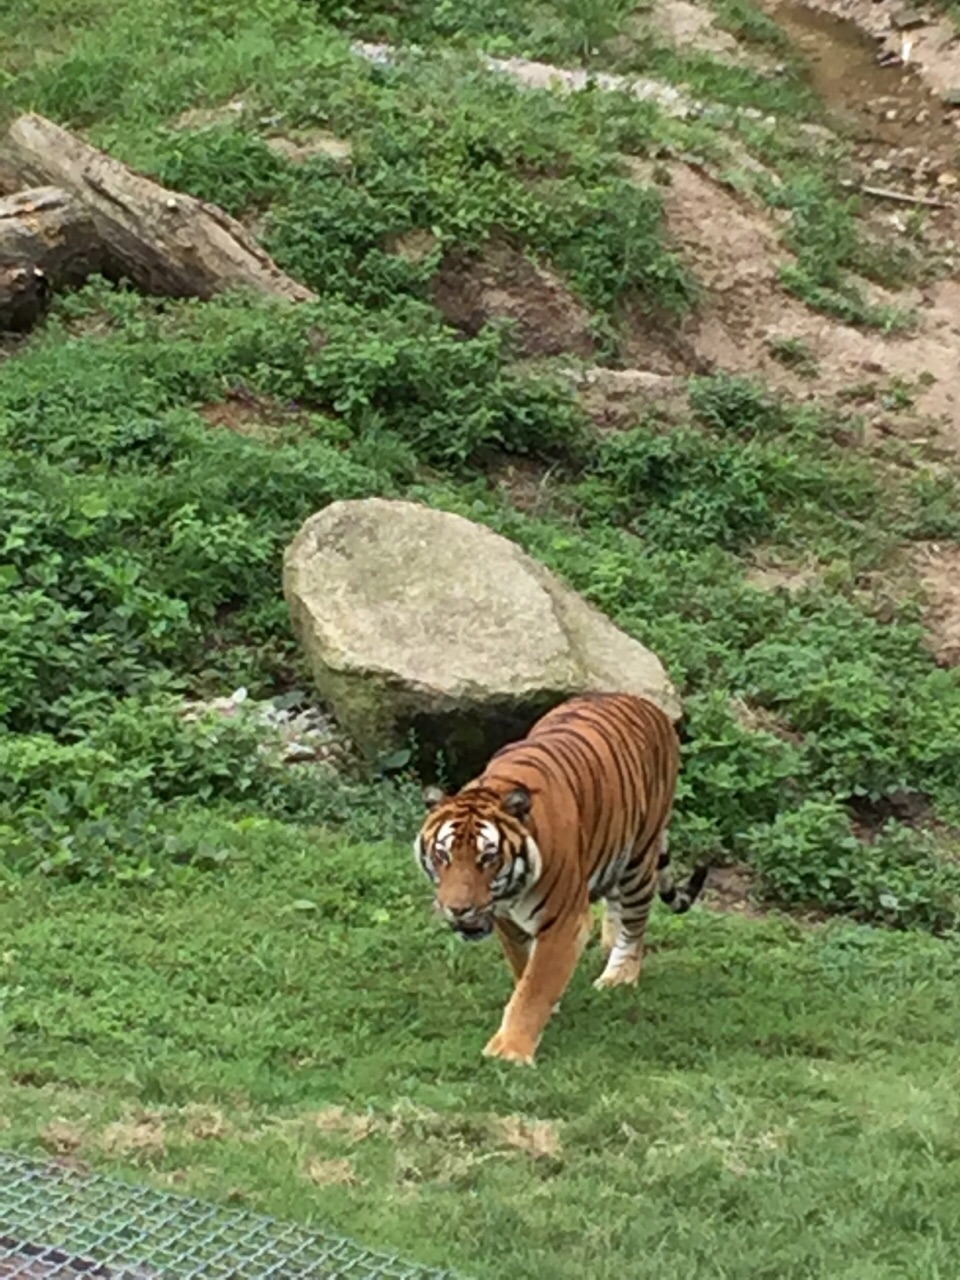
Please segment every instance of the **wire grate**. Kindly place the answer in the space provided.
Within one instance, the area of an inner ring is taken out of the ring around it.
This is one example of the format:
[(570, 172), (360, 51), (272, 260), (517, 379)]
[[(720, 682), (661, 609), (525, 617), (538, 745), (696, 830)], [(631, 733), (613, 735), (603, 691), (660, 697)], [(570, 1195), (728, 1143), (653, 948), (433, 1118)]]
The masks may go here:
[(0, 1278), (12, 1280), (219, 1280), (443, 1280), (458, 1280), (454, 1272), (424, 1267), (386, 1253), (366, 1249), (355, 1242), (263, 1216), (72, 1169), (56, 1161), (13, 1152), (0, 1152)]

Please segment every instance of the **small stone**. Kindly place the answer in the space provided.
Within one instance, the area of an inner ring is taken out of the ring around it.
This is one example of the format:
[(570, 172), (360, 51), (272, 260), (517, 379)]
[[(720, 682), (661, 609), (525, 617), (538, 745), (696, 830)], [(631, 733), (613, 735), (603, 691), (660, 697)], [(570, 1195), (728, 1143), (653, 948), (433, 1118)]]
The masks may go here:
[(898, 117), (898, 113), (895, 109), (891, 109), (884, 113), (884, 119), (887, 121), (895, 121)]
[(323, 155), (336, 162), (348, 161), (352, 155), (352, 143), (324, 131), (314, 130), (300, 140), (277, 136), (267, 138), (267, 145), (277, 154), (295, 164), (303, 163), (319, 155)]
[(937, 181), (938, 186), (946, 188), (950, 188), (956, 186), (960, 180), (956, 174), (951, 172), (943, 172), (938, 176)]
[(947, 90), (942, 96), (942, 100), (945, 106), (952, 108), (960, 108), (960, 86)]
[(905, 8), (892, 15), (891, 22), (894, 28), (902, 31), (914, 29), (928, 24), (927, 17), (915, 9)]
[(835, 138), (834, 133), (824, 126), (813, 123), (805, 122), (799, 125), (798, 131), (803, 135), (815, 143), (827, 143), (832, 142)]
[(214, 108), (193, 108), (182, 113), (173, 124), (176, 129), (200, 129), (214, 127), (227, 123), (244, 112), (246, 108), (245, 102), (239, 98)]
[(277, 710), (286, 711), (299, 706), (305, 699), (306, 695), (304, 691), (299, 689), (293, 689), (284, 694), (276, 696), (271, 700), (272, 704)]

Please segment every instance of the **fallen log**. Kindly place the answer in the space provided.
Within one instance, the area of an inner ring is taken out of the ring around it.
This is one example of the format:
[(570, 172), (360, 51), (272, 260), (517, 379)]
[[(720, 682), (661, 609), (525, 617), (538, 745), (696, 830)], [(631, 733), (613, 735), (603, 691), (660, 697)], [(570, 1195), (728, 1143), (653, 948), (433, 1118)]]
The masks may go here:
[(9, 267), (0, 264), (0, 331), (25, 332), (34, 326), (48, 308), (52, 291), (47, 277), (40, 268), (19, 266)]
[[(297, 302), (315, 299), (313, 292), (284, 274), (238, 222), (216, 206), (190, 196), (168, 190), (107, 155), (40, 115), (26, 114), (13, 121), (1, 146), (3, 166), (17, 174), (23, 186), (53, 187), (73, 198), (88, 215), (102, 258), (98, 269), (111, 278), (125, 278), (141, 292), (159, 296), (209, 298), (230, 288), (245, 287), (266, 295)], [(29, 257), (18, 265), (33, 267)]]
[(54, 288), (69, 287), (82, 283), (89, 275), (103, 269), (105, 254), (92, 218), (74, 196), (54, 186), (26, 190), (0, 200), (0, 265), (10, 267), (36, 267), (43, 271)]
[(0, 197), (10, 195), (16, 193), (23, 184), (21, 182), (18, 176), (0, 154)]
[(57, 188), (44, 187), (20, 192), (0, 200), (0, 330), (23, 332), (31, 328), (46, 311), (54, 290), (79, 285), (91, 274), (103, 270), (105, 255), (92, 220), (74, 196)]

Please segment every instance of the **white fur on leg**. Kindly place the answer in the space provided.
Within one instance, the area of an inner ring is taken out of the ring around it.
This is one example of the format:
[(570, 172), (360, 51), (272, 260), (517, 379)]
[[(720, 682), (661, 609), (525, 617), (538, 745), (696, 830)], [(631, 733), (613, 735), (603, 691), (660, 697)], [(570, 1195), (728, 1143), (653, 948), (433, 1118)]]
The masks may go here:
[(604, 901), (604, 911), (601, 936), (601, 947), (609, 955), (615, 946), (621, 931), (621, 920), (619, 902)]
[(621, 933), (611, 951), (604, 971), (595, 981), (594, 986), (599, 989), (620, 985), (635, 984), (638, 980), (641, 972), (643, 955), (642, 942), (627, 940)]

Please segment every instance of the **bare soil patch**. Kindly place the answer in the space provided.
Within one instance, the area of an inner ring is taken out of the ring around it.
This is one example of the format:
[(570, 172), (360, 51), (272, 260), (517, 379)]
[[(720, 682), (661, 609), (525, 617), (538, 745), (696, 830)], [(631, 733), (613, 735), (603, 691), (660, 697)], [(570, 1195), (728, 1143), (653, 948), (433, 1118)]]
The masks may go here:
[(445, 258), (433, 283), (434, 301), (448, 322), (467, 334), (474, 335), (493, 319), (507, 319), (515, 324), (518, 343), (523, 355), (548, 356), (565, 353), (589, 357), (596, 349), (590, 330), (590, 312), (573, 295), (559, 277), (508, 245), (492, 245), (481, 257), (452, 253)]
[(311, 1157), (304, 1166), (304, 1174), (309, 1181), (318, 1186), (344, 1185), (353, 1186), (360, 1185), (361, 1181), (349, 1159), (343, 1158), (325, 1159), (318, 1157)]
[(853, 828), (859, 838), (869, 843), (878, 835), (887, 823), (893, 821), (917, 828), (929, 827), (931, 819), (931, 808), (929, 799), (924, 795), (913, 792), (899, 791), (875, 800), (864, 797), (854, 797), (846, 803), (853, 818)]
[(295, 164), (299, 164), (320, 155), (337, 162), (348, 162), (352, 156), (352, 143), (324, 130), (307, 130), (293, 136), (275, 135), (267, 138), (267, 145), (277, 154)]
[[(915, 6), (905, 4), (902, 0), (802, 0), (810, 10), (832, 16), (854, 26), (874, 41), (875, 56), (890, 70), (908, 69), (929, 92), (941, 96), (960, 86), (960, 33), (948, 17), (923, 4)], [(779, 23), (784, 15), (782, 9), (773, 15)], [(904, 25), (904, 18), (909, 12), (910, 20)], [(791, 3), (793, 10), (801, 6)]]
[(702, 899), (704, 906), (711, 910), (735, 914), (753, 919), (762, 919), (774, 915), (782, 918), (788, 916), (792, 921), (805, 927), (812, 928), (823, 924), (828, 918), (827, 913), (816, 910), (793, 908), (789, 910), (765, 904), (761, 901), (757, 887), (758, 878), (755, 872), (746, 864), (735, 863), (723, 866), (712, 867)]
[(931, 645), (941, 666), (960, 666), (960, 545), (953, 543), (925, 542), (916, 544), (913, 549), (913, 564), (928, 600), (925, 618)]
[[(924, 26), (922, 13), (894, 0), (769, 0), (768, 12), (806, 58), (813, 86), (854, 143), (854, 159), (858, 174), (852, 184), (863, 192), (875, 218), (902, 236), (908, 216), (920, 207), (926, 220), (924, 252), (930, 263), (942, 259), (948, 271), (957, 271), (960, 229), (960, 111), (945, 104), (944, 95), (950, 87), (960, 88), (960, 40), (946, 18), (932, 19)], [(889, 196), (870, 194), (877, 189), (928, 202), (917, 207)]]
[(237, 388), (222, 401), (210, 402), (200, 407), (199, 415), (212, 427), (230, 430), (236, 434), (263, 441), (277, 438), (278, 430), (296, 425), (302, 421), (302, 413), (296, 405), (284, 405), (273, 398)]
[(702, 53), (733, 65), (767, 66), (772, 60), (754, 50), (745, 48), (732, 33), (721, 29), (711, 8), (686, 0), (664, 0), (638, 9), (628, 22), (624, 34), (615, 38), (605, 46), (612, 52), (628, 52), (638, 43), (652, 38), (685, 54)]
[(136, 1160), (141, 1159), (148, 1160), (153, 1157), (162, 1157), (166, 1151), (168, 1135), (164, 1119), (159, 1113), (145, 1112), (134, 1113), (129, 1119), (114, 1122), (106, 1127), (100, 1141), (102, 1149), (111, 1154)]
[(231, 125), (242, 119), (247, 110), (247, 104), (241, 99), (235, 99), (213, 107), (203, 107), (191, 108), (181, 113), (173, 122), (173, 127), (177, 129), (192, 130), (221, 127), (225, 125)]
[(755, 900), (756, 875), (745, 863), (711, 868), (702, 901), (711, 909), (757, 918), (767, 914)]
[(791, 594), (802, 590), (818, 580), (818, 570), (811, 566), (789, 566), (771, 563), (757, 563), (748, 570), (745, 576), (749, 583), (765, 591), (785, 590)]
[(492, 487), (501, 487), (507, 491), (512, 505), (525, 514), (535, 516), (543, 513), (553, 500), (553, 487), (551, 483), (554, 469), (534, 459), (502, 455), (491, 461), (486, 474)]
[(84, 1144), (85, 1137), (84, 1130), (78, 1124), (59, 1118), (55, 1118), (48, 1123), (40, 1133), (40, 1140), (45, 1148), (54, 1155), (61, 1156), (72, 1155), (81, 1149)]
[(561, 1141), (557, 1124), (549, 1120), (533, 1119), (515, 1115), (496, 1119), (493, 1124), (494, 1135), (510, 1147), (518, 1150), (536, 1159), (559, 1156), (561, 1149)]
[(340, 1106), (332, 1106), (314, 1114), (311, 1118), (317, 1131), (324, 1133), (338, 1133), (344, 1135), (352, 1142), (359, 1142), (374, 1133), (378, 1126), (378, 1120), (370, 1113), (353, 1113)]
[[(705, 366), (759, 377), (801, 398), (848, 401), (852, 387), (865, 387), (876, 400), (875, 425), (894, 423), (927, 439), (933, 428), (919, 420), (932, 418), (942, 447), (960, 451), (960, 281), (942, 280), (924, 290), (912, 289), (895, 296), (877, 288), (869, 290), (875, 301), (915, 307), (918, 319), (915, 332), (886, 336), (878, 331), (858, 329), (812, 311), (780, 286), (777, 270), (792, 257), (781, 244), (772, 218), (742, 195), (728, 189), (696, 167), (679, 161), (657, 162), (657, 172), (670, 178), (661, 188), (670, 233), (704, 286), (704, 297), (694, 316), (684, 325), (683, 336), (695, 355), (692, 371)], [(814, 380), (784, 365), (775, 352), (786, 342), (802, 343), (817, 366)], [(883, 405), (879, 400), (893, 380), (912, 385), (909, 406)], [(650, 181), (654, 167), (636, 159), (631, 165), (639, 180)], [(669, 353), (670, 371), (678, 372), (676, 354)], [(641, 346), (650, 340), (644, 332)]]
[(596, 366), (583, 369), (574, 375), (581, 404), (599, 429), (622, 430), (634, 425), (641, 417), (655, 417), (665, 424), (680, 423), (689, 417), (689, 398), (684, 377), (635, 368), (614, 369)]

